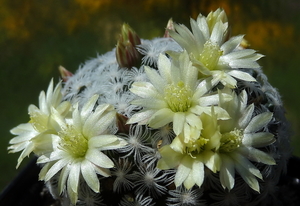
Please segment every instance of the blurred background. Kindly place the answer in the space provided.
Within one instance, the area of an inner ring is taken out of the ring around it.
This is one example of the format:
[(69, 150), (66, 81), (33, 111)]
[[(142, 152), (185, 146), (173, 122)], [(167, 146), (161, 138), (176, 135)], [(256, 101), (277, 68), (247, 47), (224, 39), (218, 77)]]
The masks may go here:
[(291, 124), (292, 132), (291, 140), (294, 154), (300, 157), (300, 95), (300, 51), (298, 46), (300, 42), (299, 34), (300, 30), (300, 1), (296, 0), (201, 0), (145, 0), (141, 1), (129, 0), (63, 0), (59, 1), (45, 0), (0, 0), (0, 89), (1, 93), (0, 104), (0, 189), (1, 192), (24, 166), (28, 160), (24, 161), (19, 169), (15, 168), (19, 154), (7, 154), (8, 141), (13, 137), (9, 132), (10, 129), (29, 120), (27, 109), (30, 104), (38, 104), (38, 96), (41, 90), (46, 90), (52, 76), (58, 83), (59, 77), (58, 66), (61, 65), (73, 72), (83, 63), (87, 60), (110, 50), (115, 46), (122, 23), (128, 23), (143, 39), (151, 39), (157, 36), (163, 36), (165, 26), (171, 16), (176, 23), (183, 23), (189, 26), (189, 17), (196, 18), (199, 13), (206, 15), (211, 11), (220, 7), (225, 10), (232, 28), (232, 35), (245, 34), (252, 48), (266, 56), (259, 61), (268, 77), (271, 84), (278, 89), (282, 97), (286, 110), (287, 117)]

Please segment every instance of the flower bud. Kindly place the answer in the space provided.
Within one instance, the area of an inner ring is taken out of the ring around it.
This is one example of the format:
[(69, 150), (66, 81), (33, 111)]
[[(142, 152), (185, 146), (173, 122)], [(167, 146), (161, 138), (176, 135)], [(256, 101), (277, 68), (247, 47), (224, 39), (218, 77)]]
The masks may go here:
[(135, 46), (141, 44), (141, 41), (139, 37), (136, 33), (129, 25), (124, 23), (122, 26), (122, 32), (121, 30), (123, 40), (126, 42), (130, 42), (131, 44)]
[(141, 41), (139, 37), (131, 27), (127, 24), (123, 24), (121, 34), (117, 43), (116, 50), (116, 58), (118, 63), (120, 67), (125, 67), (130, 68), (134, 66), (138, 66), (141, 60), (141, 57), (139, 53), (136, 48), (136, 44), (137, 45), (141, 44)]
[(72, 75), (73, 77), (73, 73), (72, 73), (66, 69), (62, 66), (59, 66), (59, 71), (62, 78), (63, 82), (66, 82)]
[(169, 38), (170, 38), (169, 31), (172, 30), (170, 31), (175, 31), (174, 24), (172, 18), (170, 18), (167, 24), (164, 36), (162, 37)]

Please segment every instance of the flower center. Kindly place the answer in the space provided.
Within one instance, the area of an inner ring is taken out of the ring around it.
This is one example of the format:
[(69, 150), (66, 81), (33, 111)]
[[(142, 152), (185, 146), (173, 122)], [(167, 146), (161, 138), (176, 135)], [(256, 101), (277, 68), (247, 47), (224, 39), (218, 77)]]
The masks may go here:
[(167, 86), (164, 91), (165, 95), (165, 97), (164, 98), (168, 105), (170, 109), (174, 112), (186, 112), (191, 106), (191, 102), (192, 92), (190, 88), (184, 84), (185, 83), (181, 81), (176, 84), (178, 85), (171, 84), (167, 85)]
[(220, 147), (220, 152), (231, 152), (240, 147), (242, 140), (243, 135), (242, 131), (235, 128), (234, 130), (227, 133), (222, 134), (222, 136), (220, 142), (221, 142)]
[(223, 52), (218, 45), (214, 43), (209, 40), (204, 44), (204, 47), (202, 52), (200, 55), (198, 60), (202, 63), (210, 70), (214, 70), (214, 69), (218, 63), (220, 57), (223, 53)]
[(88, 142), (86, 138), (79, 132), (75, 130), (72, 126), (69, 126), (68, 128), (59, 132), (58, 135), (60, 136), (61, 140), (60, 144), (59, 142), (60, 147), (58, 147), (74, 157), (75, 158), (83, 158), (85, 155), (88, 149)]
[(195, 140), (190, 140), (186, 145), (186, 153), (190, 155), (192, 157), (193, 157), (198, 154), (205, 150), (205, 146), (209, 140), (210, 139), (202, 138), (204, 137), (199, 137), (198, 139), (194, 141)]

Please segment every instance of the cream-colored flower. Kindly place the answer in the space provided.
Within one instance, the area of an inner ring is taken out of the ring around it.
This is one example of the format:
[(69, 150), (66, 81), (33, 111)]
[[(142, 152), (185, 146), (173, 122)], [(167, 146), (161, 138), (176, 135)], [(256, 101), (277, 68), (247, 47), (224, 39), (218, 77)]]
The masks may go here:
[(200, 116), (203, 125), (203, 129), (201, 133), (195, 128), (193, 128), (193, 132), (190, 133), (190, 142), (184, 143), (182, 135), (177, 136), (170, 145), (166, 145), (162, 147), (159, 151), (162, 158), (158, 162), (157, 167), (161, 169), (168, 169), (177, 168), (174, 182), (177, 188), (183, 183), (186, 188), (189, 189), (195, 185), (201, 186), (203, 182), (204, 178), (204, 166), (208, 167), (211, 171), (216, 172), (220, 169), (221, 164), (219, 155), (216, 151), (219, 149), (221, 136), (217, 122), (217, 118), (213, 111), (211, 116), (204, 113)]
[[(173, 121), (173, 129), (176, 135), (184, 132), (186, 137), (190, 136), (189, 133), (191, 127), (195, 127), (200, 131), (202, 128), (202, 124), (198, 116), (204, 113), (210, 114), (211, 112), (210, 105), (218, 104), (218, 95), (207, 95), (207, 94), (215, 84), (206, 80), (199, 82), (197, 77), (198, 73), (197, 69), (193, 67), (186, 52), (182, 52), (178, 57), (179, 58), (171, 62), (165, 55), (161, 54), (158, 61), (158, 72), (155, 70), (145, 66), (145, 71), (150, 81), (151, 82), (134, 82), (130, 90), (130, 91), (140, 97), (133, 101), (132, 104), (143, 107), (142, 111), (135, 114), (129, 119), (128, 124), (138, 123), (139, 124), (147, 124), (153, 128), (160, 128)], [(215, 107), (218, 118), (225, 119), (229, 117), (225, 111), (219, 107)], [(184, 141), (187, 142), (188, 138)]]
[(109, 133), (111, 127), (115, 122), (116, 111), (114, 110), (113, 106), (107, 104), (99, 105), (95, 108), (95, 105), (98, 99), (99, 95), (94, 95), (83, 107), (81, 111), (78, 107), (78, 102), (74, 107), (71, 119), (66, 119), (60, 115), (58, 111), (52, 108), (52, 117), (57, 123), (56, 127), (58, 139), (55, 149), (50, 156), (42, 156), (38, 159), (38, 163), (46, 163), (40, 173), (40, 180), (49, 181), (54, 175), (60, 172), (59, 184), (59, 193), (61, 194), (67, 184), (67, 192), (73, 204), (77, 201), (78, 195), (79, 179), (81, 175), (89, 187), (95, 192), (99, 192), (100, 183), (97, 176), (99, 174), (105, 177), (110, 175), (109, 167), (111, 169), (114, 165), (113, 161), (101, 151), (121, 148), (127, 144), (123, 139)]
[(225, 109), (230, 115), (232, 119), (226, 120), (219, 120), (221, 136), (219, 152), (221, 161), (220, 174), (220, 179), (221, 183), (224, 188), (232, 189), (234, 186), (235, 171), (237, 171), (247, 184), (254, 190), (259, 191), (259, 185), (256, 177), (261, 179), (263, 178), (258, 168), (256, 168), (252, 162), (257, 162), (269, 165), (274, 165), (275, 161), (272, 156), (257, 148), (267, 146), (275, 141), (273, 134), (261, 130), (268, 125), (273, 116), (271, 112), (264, 112), (253, 117), (254, 104), (247, 106), (247, 95), (245, 90), (238, 95), (232, 92), (233, 99), (226, 102), (222, 100), (222, 94), (220, 94), (220, 106)]
[(61, 82), (57, 84), (53, 91), (53, 80), (51, 80), (46, 93), (43, 90), (40, 94), (39, 99), (39, 107), (34, 105), (30, 105), (28, 109), (29, 111), (30, 119), (29, 123), (25, 123), (21, 124), (9, 131), (13, 134), (18, 136), (10, 140), (11, 146), (8, 147), (9, 151), (13, 153), (23, 151), (18, 159), (18, 168), (23, 159), (27, 156), (32, 152), (38, 155), (48, 153), (52, 151), (52, 147), (53, 135), (56, 133), (53, 127), (53, 120), (50, 116), (51, 112), (51, 107), (56, 108), (57, 111), (63, 116), (67, 115), (71, 105), (69, 102), (62, 102)]
[[(228, 40), (228, 24), (226, 14), (220, 9), (209, 14), (207, 18), (206, 18), (200, 14), (196, 21), (191, 19), (191, 24), (192, 32), (186, 26), (175, 24), (174, 26), (176, 31), (169, 31), (172, 38), (174, 38), (181, 47), (187, 51), (194, 66), (198, 68), (200, 76), (211, 76), (216, 80), (220, 81), (224, 85), (233, 89), (236, 85), (236, 81), (235, 78), (241, 79), (245, 81), (256, 81), (252, 76), (245, 72), (238, 70), (240, 68), (259, 68), (260, 66), (256, 61), (262, 57), (262, 55), (255, 53), (255, 50), (249, 49), (244, 49), (242, 50), (238, 48), (243, 39), (243, 35), (233, 37)], [(169, 52), (171, 56), (176, 58), (177, 54), (173, 52)]]

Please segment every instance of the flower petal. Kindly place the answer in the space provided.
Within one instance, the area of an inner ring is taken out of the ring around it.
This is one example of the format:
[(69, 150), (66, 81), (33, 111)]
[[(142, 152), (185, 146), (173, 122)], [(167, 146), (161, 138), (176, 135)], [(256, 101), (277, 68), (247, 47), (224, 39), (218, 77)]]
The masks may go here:
[(174, 114), (171, 110), (167, 108), (163, 108), (154, 113), (150, 119), (149, 119), (148, 123), (150, 127), (154, 128), (158, 128), (164, 126), (169, 123), (172, 122)]
[(58, 185), (58, 189), (60, 195), (61, 194), (65, 188), (67, 180), (68, 179), (71, 167), (71, 164), (70, 166), (69, 164), (65, 166), (62, 170), (60, 174)]
[(174, 112), (173, 123), (173, 129), (175, 134), (178, 135), (183, 131), (184, 124), (186, 120), (185, 115), (185, 113), (181, 112), (176, 112), (175, 114)]
[(78, 198), (78, 193), (77, 191), (73, 191), (72, 186), (71, 188), (71, 184), (70, 177), (67, 182), (67, 190), (68, 196), (72, 204), (75, 205)]
[(105, 177), (109, 177), (111, 174), (109, 169), (96, 166), (94, 168), (97, 173), (98, 174), (99, 174)]
[(111, 168), (115, 165), (114, 164), (110, 158), (108, 156), (101, 152), (95, 149), (89, 149), (87, 152), (86, 156), (85, 158), (94, 164), (100, 167), (107, 168)]
[(101, 147), (101, 150), (113, 150), (118, 149), (124, 147), (128, 144), (127, 141), (121, 138), (117, 138), (117, 140), (116, 141), (112, 143)]
[(68, 164), (70, 163), (70, 158), (66, 157), (65, 157), (61, 159), (56, 162), (48, 171), (45, 176), (44, 181), (48, 181), (51, 178), (57, 173), (64, 167)]
[(234, 176), (235, 178), (235, 172), (234, 161), (230, 159), (230, 157), (225, 156), (227, 155), (222, 155), (221, 160), (222, 158), (222, 165), (220, 169), (220, 181), (223, 187), (224, 188), (228, 188), (229, 190), (233, 189), (235, 181)]
[(84, 179), (88, 185), (93, 191), (97, 193), (99, 192), (100, 184), (99, 180), (98, 179), (94, 169), (93, 170), (93, 166), (89, 161), (85, 160), (81, 163), (81, 172)]
[(39, 134), (39, 133), (35, 131), (31, 125), (31, 124), (27, 123), (26, 126), (29, 130), (24, 130), (20, 128), (19, 129), (20, 124), (18, 127), (13, 128), (10, 132), (15, 135), (19, 135), (13, 138), (9, 141), (9, 144), (15, 144), (20, 143), (26, 141), (28, 141), (34, 137)]
[[(237, 151), (236, 153), (230, 155), (231, 158), (235, 160), (235, 164), (236, 166), (238, 165), (243, 167), (249, 172), (259, 178), (262, 179), (262, 176), (259, 170), (245, 157), (241, 154), (240, 155)], [(241, 148), (237, 149), (240, 150), (240, 149)]]
[[(70, 186), (73, 191), (73, 192), (78, 193), (78, 188), (81, 166), (81, 162), (75, 162), (77, 163), (73, 163), (70, 169), (69, 175), (68, 177), (68, 181)], [(70, 189), (68, 186), (68, 190)]]
[(149, 67), (145, 66), (145, 71), (150, 81), (157, 90), (158, 92), (163, 91), (163, 90), (165, 87), (167, 83), (158, 73), (156, 70), (152, 69)]
[(175, 151), (169, 146), (171, 145), (164, 145), (159, 151), (162, 157), (158, 162), (157, 165), (158, 168), (162, 170), (165, 169), (170, 169), (174, 168), (179, 165), (180, 162), (182, 158), (183, 157), (181, 153)]
[(52, 163), (47, 163), (44, 165), (43, 166), (40, 172), (39, 173), (39, 180), (44, 180), (46, 175), (48, 171), (52, 166), (54, 163), (50, 162)]
[(88, 145), (89, 143), (89, 148), (100, 148), (104, 146), (108, 145), (118, 140), (118, 137), (114, 135), (98, 135), (100, 136), (95, 136), (90, 139)]
[(242, 140), (243, 141), (243, 145), (247, 146), (258, 147), (263, 147), (271, 144), (275, 142), (276, 140), (273, 134), (266, 132), (260, 132), (256, 133), (244, 134), (244, 136)]
[(211, 151), (205, 151), (205, 153), (203, 155), (204, 160), (205, 164), (211, 171), (215, 173), (220, 170), (221, 162), (221, 160), (219, 154)]
[(256, 81), (256, 79), (254, 78), (249, 74), (248, 73), (237, 70), (233, 70), (226, 73), (236, 78), (246, 81)]
[(257, 180), (254, 175), (250, 173), (247, 169), (238, 164), (237, 163), (235, 167), (237, 171), (247, 184), (254, 190), (258, 192), (260, 191), (259, 184)]
[(244, 133), (251, 133), (255, 132), (259, 130), (263, 127), (267, 125), (271, 120), (273, 116), (274, 115), (270, 112), (264, 112), (252, 118), (252, 119), (249, 123), (247, 127), (245, 128)]
[(194, 161), (193, 164), (192, 175), (195, 182), (199, 187), (201, 187), (203, 183), (204, 179), (204, 164), (200, 161)]
[(266, 153), (260, 150), (250, 147), (243, 147), (239, 149), (239, 152), (245, 156), (252, 161), (259, 162), (269, 165), (275, 165), (276, 163), (276, 162), (273, 157)]
[(186, 179), (191, 171), (192, 165), (192, 161), (190, 157), (186, 156), (185, 156), (182, 161), (180, 165), (178, 166), (174, 181), (176, 187), (180, 186)]
[(149, 98), (145, 98), (143, 99), (137, 99), (132, 101), (131, 104), (138, 105), (144, 107), (146, 107), (148, 109), (158, 109), (162, 108), (167, 107), (167, 103), (163, 100), (161, 99)]
[(195, 181), (191, 172), (190, 172), (187, 177), (183, 183), (185, 188), (187, 189), (191, 189), (195, 184)]
[(257, 62), (250, 59), (251, 60), (247, 59), (236, 59), (238, 60), (233, 60), (229, 61), (229, 65), (233, 68), (250, 68), (255, 69), (260, 68), (260, 66)]
[[(180, 154), (183, 154), (184, 152), (185, 146), (182, 142), (180, 138), (183, 136), (182, 135), (176, 136), (173, 140), (171, 144), (168, 146), (174, 150), (172, 153), (174, 153), (174, 151)], [(173, 158), (175, 158), (174, 156)]]
[(231, 38), (222, 45), (220, 49), (224, 52), (225, 55), (224, 56), (230, 52), (232, 52), (234, 49), (238, 47), (242, 40), (244, 36), (245, 35), (237, 35), (239, 36), (235, 36)]
[(192, 113), (188, 113), (186, 116), (186, 122), (193, 127), (195, 127), (199, 130), (202, 130), (202, 122), (200, 118), (194, 114)]
[(171, 63), (167, 56), (163, 54), (160, 53), (158, 59), (157, 63), (160, 74), (163, 78), (164, 79), (168, 82), (171, 82), (171, 70), (170, 72), (171, 67)]
[(248, 108), (247, 106), (245, 110), (239, 112), (242, 112), (242, 114), (239, 120), (238, 124), (240, 128), (243, 128), (248, 127), (246, 126), (250, 124), (249, 123), (251, 120), (254, 109), (254, 104), (249, 105)]
[(16, 135), (22, 134), (24, 133), (33, 131), (35, 129), (31, 126), (33, 125), (29, 123), (22, 123), (24, 124), (20, 124), (16, 127), (15, 127), (12, 129), (10, 131), (11, 134)]
[(161, 94), (159, 93), (158, 92), (156, 88), (149, 82), (134, 82), (131, 87), (130, 90), (130, 91), (140, 97), (145, 98), (155, 98), (160, 97)]
[(97, 121), (93, 121), (94, 118), (88, 119), (87, 120), (83, 126), (82, 131), (82, 132), (85, 136), (89, 138), (97, 135), (101, 134), (106, 131), (113, 122), (116, 115), (116, 111), (112, 111), (105, 114)]
[(86, 120), (89, 116), (93, 110), (96, 102), (97, 102), (97, 101), (99, 97), (99, 95), (93, 95), (89, 100), (88, 102), (83, 105), (82, 109), (80, 115), (81, 113), (81, 118), (83, 121), (84, 123)]
[(127, 122), (127, 124), (131, 124), (138, 123), (140, 125), (142, 125), (147, 124), (148, 120), (156, 111), (157, 110), (144, 110), (146, 111), (139, 112), (134, 114)]

